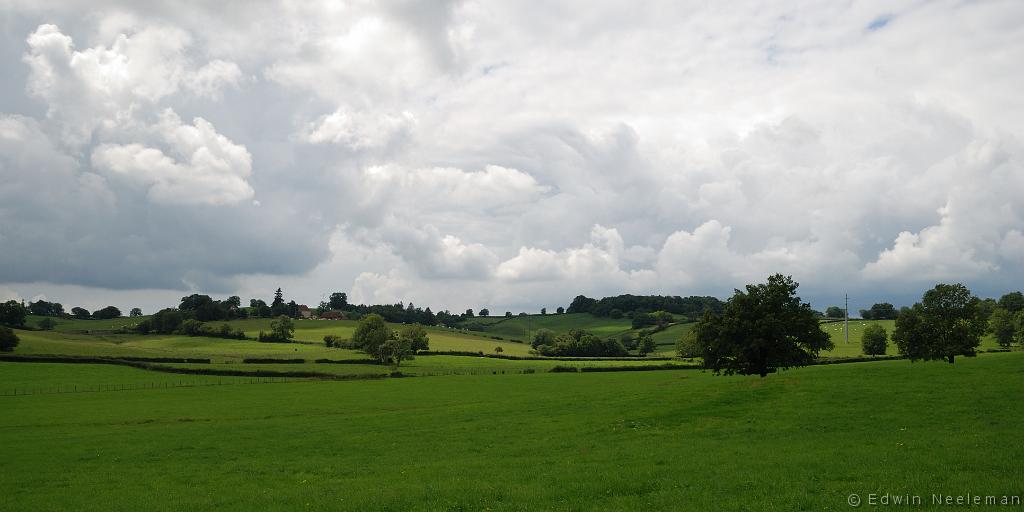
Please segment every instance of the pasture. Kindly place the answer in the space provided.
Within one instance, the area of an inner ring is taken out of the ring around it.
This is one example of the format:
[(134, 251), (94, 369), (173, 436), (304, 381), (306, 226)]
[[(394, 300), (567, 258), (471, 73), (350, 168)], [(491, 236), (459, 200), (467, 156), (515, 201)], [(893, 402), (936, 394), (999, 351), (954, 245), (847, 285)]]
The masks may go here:
[[(843, 510), (851, 493), (923, 494), (1020, 494), (1024, 489), (1024, 445), (1017, 442), (1024, 405), (1018, 398), (1024, 390), (1024, 352), (958, 358), (956, 364), (887, 361), (795, 369), (768, 377), (716, 377), (700, 371), (460, 376), (344, 382), (320, 381), (1, 397), (0, 434), (10, 442), (0, 443), (0, 472), (5, 483), (2, 509), (13, 510), (481, 510)], [(33, 380), (95, 382), (151, 377), (151, 372), (103, 365), (47, 365), (46, 372), (32, 371)], [(0, 381), (26, 378), (23, 370), (42, 368), (25, 363), (0, 363)]]

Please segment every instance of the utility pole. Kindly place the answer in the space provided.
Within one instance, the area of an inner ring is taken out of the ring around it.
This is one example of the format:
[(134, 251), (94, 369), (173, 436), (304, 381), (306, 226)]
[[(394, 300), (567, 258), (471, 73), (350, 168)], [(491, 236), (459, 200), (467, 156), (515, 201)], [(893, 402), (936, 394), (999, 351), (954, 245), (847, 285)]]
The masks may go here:
[(848, 345), (849, 341), (849, 326), (848, 322), (849, 318), (848, 307), (848, 294), (844, 294), (845, 305), (844, 306), (844, 325), (845, 341)]

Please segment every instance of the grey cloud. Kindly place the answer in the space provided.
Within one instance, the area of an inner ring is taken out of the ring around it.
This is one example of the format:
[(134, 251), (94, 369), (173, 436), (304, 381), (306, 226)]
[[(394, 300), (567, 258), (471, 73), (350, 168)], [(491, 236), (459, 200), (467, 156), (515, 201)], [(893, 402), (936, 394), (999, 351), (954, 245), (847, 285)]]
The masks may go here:
[[(375, 301), (402, 300), (453, 307), (527, 308), (532, 304), (558, 305), (577, 293), (719, 293), (776, 271), (792, 272), (811, 300), (829, 302), (847, 289), (857, 296), (908, 300), (933, 279), (964, 279), (981, 293), (997, 293), (1024, 275), (1021, 164), (1019, 75), (1009, 63), (1024, 60), (1024, 46), (1017, 31), (1024, 9), (1012, 4), (859, 2), (855, 4), (765, 6), (761, 3), (565, 2), (352, 2), (332, 7), (305, 3), (15, 2), (4, 16), (1, 91), (17, 82), (18, 101), (1, 99), (7, 125), (31, 136), (32, 144), (13, 144), (1, 158), (8, 224), (0, 224), (6, 283), (46, 280), (110, 287), (190, 287), (258, 293), (279, 283), (312, 303), (326, 285)], [(153, 76), (180, 76), (172, 89), (130, 88), (99, 96), (80, 80), (68, 80), (62, 93), (27, 95), (26, 37), (48, 22), (74, 38), (74, 51), (113, 47), (117, 34), (167, 33), (182, 37)], [(153, 129), (166, 108), (194, 129), (197, 117), (252, 158), (247, 176), (240, 160), (224, 157), (226, 174), (245, 181), (252, 195), (233, 180), (192, 196), (199, 204), (155, 200), (150, 190), (161, 184), (185, 198), (213, 166), (196, 164)], [(125, 149), (157, 150), (176, 163), (160, 175), (147, 165), (144, 186), (123, 181), (106, 149)], [(62, 146), (62, 137), (84, 124), (91, 126), (79, 152)], [(95, 269), (99, 261), (112, 262), (118, 271)], [(25, 297), (32, 287), (4, 285)], [(89, 186), (89, 198), (73, 191)]]

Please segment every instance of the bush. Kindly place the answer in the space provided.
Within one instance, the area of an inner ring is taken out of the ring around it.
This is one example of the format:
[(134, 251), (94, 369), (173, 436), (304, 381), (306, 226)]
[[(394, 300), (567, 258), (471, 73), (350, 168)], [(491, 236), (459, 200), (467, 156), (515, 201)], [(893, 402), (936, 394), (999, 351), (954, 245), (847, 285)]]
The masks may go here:
[(293, 320), (289, 317), (285, 315), (280, 315), (277, 319), (272, 321), (271, 324), (272, 335), (277, 341), (287, 342), (292, 339), (295, 329)]
[(576, 373), (579, 371), (577, 367), (573, 366), (565, 366), (559, 365), (551, 368), (548, 372), (557, 373)]
[(189, 319), (182, 322), (180, 329), (181, 333), (190, 336), (196, 336), (200, 335), (200, 331), (202, 327), (202, 322), (194, 319)]
[(41, 320), (37, 324), (40, 329), (46, 331), (53, 330), (57, 323), (50, 317), (46, 317)]
[(698, 343), (695, 331), (691, 330), (678, 340), (676, 344), (676, 351), (679, 357), (684, 358), (692, 358), (701, 357), (701, 350)]
[(497, 353), (501, 353), (504, 351), (502, 347), (500, 346), (496, 346), (494, 350)]
[(887, 352), (888, 338), (886, 330), (880, 325), (876, 324), (870, 324), (864, 330), (862, 336), (862, 348), (865, 355), (883, 355)]
[(323, 337), (324, 344), (328, 347), (335, 347), (337, 342), (338, 343), (342, 342), (342, 337), (335, 335), (327, 335)]
[(13, 351), (15, 347), (17, 347), (19, 343), (19, 339), (12, 329), (5, 327), (0, 327), (0, 351), (7, 352)]

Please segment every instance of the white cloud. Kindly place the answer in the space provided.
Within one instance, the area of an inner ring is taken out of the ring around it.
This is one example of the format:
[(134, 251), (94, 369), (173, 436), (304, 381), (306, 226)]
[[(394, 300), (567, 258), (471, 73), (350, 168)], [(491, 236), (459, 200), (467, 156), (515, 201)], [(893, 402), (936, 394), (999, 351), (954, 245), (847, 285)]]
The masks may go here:
[(235, 144), (217, 132), (209, 122), (197, 117), (191, 125), (185, 125), (173, 111), (168, 109), (161, 116), (160, 122), (156, 126), (156, 133), (174, 157), (169, 156), (161, 150), (137, 144), (104, 144), (96, 148), (92, 155), (92, 166), (110, 176), (120, 176), (147, 186), (150, 199), (163, 204), (228, 204), (250, 199), (255, 194), (245, 179), (251, 174), (252, 159), (245, 147)]
[(331, 143), (346, 147), (352, 150), (377, 150), (384, 149), (403, 138), (408, 137), (416, 122), (415, 118), (410, 112), (374, 114), (363, 112), (351, 112), (339, 109), (334, 113), (320, 117), (316, 122), (309, 123), (303, 135), (304, 139), (311, 143)]
[(193, 40), (185, 30), (166, 26), (149, 26), (130, 34), (119, 34), (109, 47), (102, 45), (78, 51), (72, 39), (53, 24), (42, 24), (27, 39), (28, 51), (23, 58), (30, 70), (27, 86), (29, 93), (47, 103), (48, 117), (60, 123), (63, 141), (74, 148), (89, 143), (94, 129), (99, 128), (107, 132), (123, 129), (134, 130), (136, 120), (159, 102), (176, 93), (184, 87), (204, 96), (216, 97), (224, 86), (239, 83), (240, 69), (233, 63), (215, 59), (200, 69), (192, 69), (185, 52)]
[(217, 59), (208, 63), (195, 71), (187, 73), (183, 81), (184, 86), (197, 95), (213, 99), (221, 99), (224, 87), (238, 87), (242, 79), (241, 68), (235, 63)]
[[(1024, 8), (1009, 2), (768, 5), (755, 1), (627, 5), (613, 2), (355, 2), (342, 4), (266, 2), (242, 10), (233, 4), (198, 4), (182, 10), (176, 3), (13, 3), (10, 23), (0, 26), (4, 47), (25, 56), (0, 62), (0, 110), (22, 116), (6, 116), (10, 152), (0, 157), (7, 180), (1, 193), (18, 224), (31, 224), (37, 234), (16, 240), (20, 274), (44, 275), (52, 267), (31, 263), (33, 253), (109, 255), (89, 246), (145, 240), (121, 250), (141, 265), (117, 286), (152, 286), (141, 267), (183, 269), (163, 257), (206, 262), (181, 275), (262, 274), (247, 279), (291, 280), (316, 295), (321, 282), (358, 285), (368, 299), (375, 286), (422, 303), (526, 310), (532, 303), (552, 306), (578, 293), (727, 293), (770, 272), (794, 273), (803, 290), (826, 301), (848, 287), (855, 296), (903, 294), (902, 299), (936, 279), (964, 279), (981, 293), (995, 293), (1024, 276), (1019, 73), (1010, 63), (1024, 61), (1024, 43), (1016, 30), (1024, 22)], [(288, 237), (306, 247), (260, 264), (219, 265), (220, 242), (246, 245), (258, 234), (216, 231), (199, 220), (181, 225), (206, 237), (184, 252), (152, 246), (142, 223), (121, 226), (116, 239), (89, 228), (87, 221), (160, 215), (177, 205), (216, 205), (220, 214), (248, 223), (257, 197), (261, 229), (270, 237)], [(345, 234), (347, 247), (325, 262), (331, 232)], [(70, 186), (91, 186), (91, 199), (67, 196)], [(168, 108), (192, 123), (160, 121)], [(7, 227), (0, 236), (25, 235)], [(883, 14), (889, 23), (869, 28)]]

